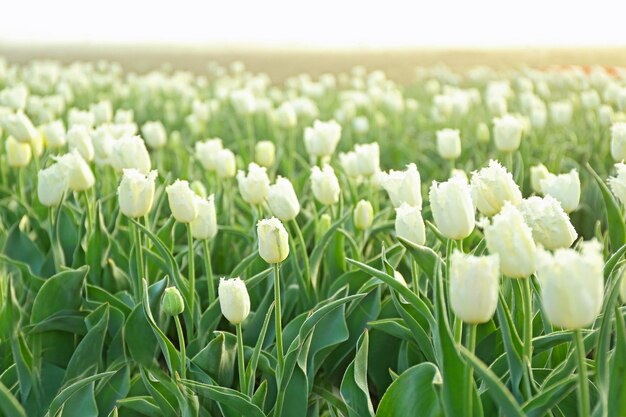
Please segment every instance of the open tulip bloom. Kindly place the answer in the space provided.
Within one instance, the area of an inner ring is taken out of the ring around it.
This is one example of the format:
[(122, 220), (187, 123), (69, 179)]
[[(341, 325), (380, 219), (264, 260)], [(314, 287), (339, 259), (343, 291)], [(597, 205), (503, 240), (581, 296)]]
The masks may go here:
[(211, 62), (203, 75), (164, 67), (143, 73), (126, 71), (117, 63), (33, 61), (19, 64), (0, 59), (0, 414), (10, 416), (191, 416), (306, 417), (515, 416), (624, 416), (626, 271), (623, 264), (626, 241), (626, 71), (619, 68), (537, 67), (498, 71), (485, 67), (457, 73), (443, 66), (418, 68), (409, 86), (382, 72), (359, 67), (340, 73), (294, 75), (279, 83), (236, 62), (226, 66)]

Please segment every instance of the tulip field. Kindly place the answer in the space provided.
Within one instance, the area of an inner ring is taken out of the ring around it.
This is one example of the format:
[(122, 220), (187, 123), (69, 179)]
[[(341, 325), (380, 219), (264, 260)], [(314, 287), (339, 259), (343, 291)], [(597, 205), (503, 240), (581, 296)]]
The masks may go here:
[(496, 71), (483, 66), (456, 73), (444, 66), (417, 68), (412, 82), (399, 84), (380, 71), (358, 67), (342, 73), (298, 74), (276, 83), (266, 74), (249, 72), (240, 61), (226, 66), (210, 63), (200, 74), (164, 67), (145, 73), (126, 72), (118, 63), (33, 61), (22, 65), (0, 60), (0, 416), (257, 417), (476, 417), (487, 416), (626, 417), (626, 225), (626, 71), (621, 68), (560, 66)]

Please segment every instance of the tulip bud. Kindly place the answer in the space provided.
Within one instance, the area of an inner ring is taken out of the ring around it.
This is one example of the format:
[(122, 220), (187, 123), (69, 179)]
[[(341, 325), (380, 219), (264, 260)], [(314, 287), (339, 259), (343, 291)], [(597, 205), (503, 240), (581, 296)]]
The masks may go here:
[(195, 239), (201, 240), (212, 239), (217, 234), (218, 230), (214, 200), (214, 196), (212, 193), (208, 198), (200, 197), (196, 195), (194, 197), (198, 215), (190, 224), (192, 235)]
[(95, 178), (89, 166), (75, 148), (69, 153), (57, 158), (57, 160), (63, 168), (68, 179), (68, 186), (72, 191), (77, 192), (86, 190), (92, 187), (95, 183)]
[(304, 136), (305, 148), (310, 156), (315, 157), (321, 157), (330, 156), (334, 153), (339, 141), (341, 137), (341, 127), (337, 122), (333, 120), (326, 122), (315, 120), (313, 127), (305, 127)]
[(68, 186), (68, 180), (65, 171), (61, 165), (57, 163), (50, 166), (50, 167), (43, 169), (38, 172), (38, 181), (37, 186), (38, 198), (41, 204), (48, 207), (57, 206), (59, 205)]
[(312, 190), (315, 197), (319, 202), (325, 205), (331, 205), (338, 202), (340, 193), (341, 192), (338, 180), (333, 169), (330, 165), (325, 164), (321, 171), (317, 166), (312, 167), (311, 176)]
[(151, 168), (151, 163), (150, 156), (143, 140), (138, 136), (126, 136), (114, 142), (113, 143), (112, 153), (110, 158), (111, 164), (116, 171), (120, 172), (124, 169), (133, 168), (144, 174), (148, 174)]
[(32, 151), (33, 155), (37, 157), (41, 157), (43, 153), (44, 149), (44, 143), (43, 138), (40, 133), (32, 138), (30, 144)]
[(282, 221), (285, 222), (295, 219), (300, 210), (300, 205), (296, 194), (292, 184), (288, 179), (279, 176), (274, 184), (270, 186), (267, 196), (267, 200), (272, 214)]
[(488, 143), (490, 139), (490, 133), (489, 128), (486, 123), (485, 123), (480, 122), (477, 126), (476, 131), (476, 136), (479, 142), (486, 143)]
[(67, 139), (69, 150), (75, 149), (78, 151), (85, 161), (90, 162), (94, 159), (95, 152), (89, 132), (85, 126), (81, 125), (74, 125), (67, 133), (66, 139)]
[(171, 317), (177, 316), (183, 313), (185, 308), (183, 299), (179, 291), (176, 287), (169, 287), (165, 289), (162, 300), (162, 305), (161, 307), (164, 314)]
[(273, 165), (275, 160), (275, 146), (273, 142), (269, 141), (259, 141), (255, 146), (255, 161), (260, 165), (264, 167), (269, 167)]
[(18, 113), (8, 114), (3, 117), (2, 124), (7, 133), (7, 135), (12, 137), (19, 142), (29, 143), (32, 139), (34, 137), (39, 135), (39, 133), (32, 123), (28, 116), (21, 111), (16, 112)]
[(255, 113), (256, 104), (256, 100), (254, 96), (250, 90), (246, 89), (242, 89), (230, 92), (230, 101), (236, 112), (241, 115), (249, 115)]
[(524, 217), (525, 221), (532, 230), (532, 234), (536, 243), (541, 245), (548, 250), (553, 250), (559, 248), (567, 248), (574, 242), (578, 235), (560, 204), (556, 199), (549, 195), (543, 198), (535, 196), (523, 200), (520, 204), (519, 208)]
[(237, 178), (239, 189), (243, 199), (248, 203), (254, 205), (259, 205), (264, 201), (268, 192), (270, 183), (265, 167), (261, 167), (253, 162), (248, 165), (248, 174), (241, 170), (237, 174)]
[(461, 179), (452, 176), (448, 181), (441, 183), (433, 182), (430, 191), (429, 196), (432, 214), (436, 225), (441, 233), (447, 238), (457, 240), (461, 240), (469, 236), (474, 229), (475, 221), (475, 211), (470, 192), (469, 185)]
[(32, 152), (30, 144), (27, 142), (20, 142), (16, 140), (10, 135), (5, 142), (5, 147), (7, 158), (7, 162), (9, 166), (14, 167), (24, 167), (28, 165), (30, 161), (32, 156)]
[(521, 191), (518, 186), (514, 181), (512, 175), (504, 167), (494, 160), (490, 160), (488, 167), (483, 168), (479, 171), (473, 173), (470, 184), (471, 194), (475, 205), (479, 212), (486, 216), (491, 216), (499, 212), (507, 200), (516, 206), (522, 199)]
[(512, 278), (524, 278), (530, 276), (535, 270), (536, 245), (532, 237), (532, 232), (529, 226), (525, 222), (523, 216), (517, 208), (507, 201), (504, 205), (500, 213), (494, 216), (491, 224), (485, 226), (484, 233), (488, 249), (491, 254), (500, 254), (500, 268), (502, 273)]
[(234, 177), (236, 172), (236, 165), (235, 156), (233, 152), (229, 149), (223, 149), (218, 151), (215, 157), (215, 168), (217, 176), (221, 179)]
[(567, 214), (575, 210), (578, 206), (580, 198), (580, 181), (578, 173), (576, 169), (572, 169), (569, 173), (557, 175), (550, 174), (544, 179), (540, 180), (540, 186), (543, 194), (552, 196), (558, 200)]
[(188, 181), (177, 179), (173, 184), (166, 187), (170, 209), (177, 222), (184, 223), (189, 223), (196, 219), (198, 212), (194, 192), (190, 189)]
[(611, 127), (611, 154), (614, 160), (619, 162), (625, 160), (626, 160), (626, 122), (620, 122), (614, 123)]
[(583, 243), (581, 253), (571, 249), (559, 249), (553, 254), (543, 250), (538, 252), (538, 262), (537, 275), (541, 288), (541, 294), (546, 315), (549, 321), (555, 326), (566, 329), (578, 329), (591, 325), (601, 310), (603, 300), (604, 282), (603, 272), (604, 264), (600, 245), (596, 240)]
[(339, 156), (340, 163), (342, 168), (348, 177), (355, 179), (360, 176), (360, 172), (358, 164), (357, 155), (355, 151), (351, 151), (346, 153), (340, 153)]
[(240, 324), (246, 319), (250, 312), (250, 298), (244, 281), (237, 277), (230, 279), (220, 278), (218, 289), (219, 301), (222, 314), (231, 324), (236, 325)]
[(357, 116), (352, 122), (352, 127), (355, 133), (359, 135), (364, 135), (370, 130), (369, 121), (366, 116)]
[(531, 187), (535, 193), (540, 194), (542, 193), (540, 182), (544, 179), (548, 177), (550, 174), (548, 170), (544, 165), (540, 163), (540, 164), (530, 167), (530, 177)]
[(395, 229), (396, 235), (418, 245), (424, 245), (425, 241), (425, 227), (420, 208), (411, 206), (406, 203), (402, 203), (396, 210)]
[(200, 162), (206, 170), (211, 171), (216, 170), (216, 158), (218, 153), (223, 149), (222, 140), (218, 138), (213, 139), (209, 139), (203, 142), (195, 142), (195, 156)]
[(354, 210), (353, 217), (354, 224), (357, 230), (366, 230), (372, 225), (373, 221), (374, 214), (372, 204), (368, 201), (364, 200), (360, 200), (357, 204)]
[(273, 218), (260, 220), (257, 224), (258, 243), (259, 253), (262, 258), (269, 264), (275, 264), (280, 263), (288, 257), (289, 251), (288, 234), (280, 220), (274, 217)]
[(157, 149), (161, 148), (166, 144), (167, 140), (167, 133), (163, 125), (160, 121), (149, 121), (144, 124), (141, 129), (144, 139), (148, 146), (153, 149)]
[(450, 301), (452, 309), (455, 315), (466, 323), (477, 324), (488, 322), (493, 316), (497, 307), (500, 272), (499, 264), (500, 262), (499, 255), (479, 256), (467, 255), (455, 250), (450, 259)]
[(444, 129), (436, 132), (437, 150), (439, 154), (442, 158), (447, 159), (453, 160), (458, 158), (461, 154), (461, 143), (460, 134), (459, 130), (453, 129)]
[(393, 205), (396, 208), (400, 207), (404, 202), (411, 206), (421, 209), (422, 205), (421, 186), (421, 182), (420, 175), (415, 164), (410, 163), (405, 171), (400, 171), (390, 170), (389, 173), (381, 172), (378, 176), (378, 180), (383, 188), (386, 190)]
[(123, 214), (131, 218), (136, 218), (144, 216), (151, 210), (153, 202), (155, 190), (155, 180), (158, 172), (154, 170), (145, 175), (135, 169), (123, 169), (123, 176), (117, 191), (119, 200), (120, 210)]
[(379, 144), (375, 142), (370, 144), (356, 145), (355, 147), (356, 161), (359, 174), (365, 177), (370, 177), (380, 171), (379, 158)]
[(497, 149), (504, 152), (513, 152), (519, 148), (523, 131), (523, 126), (521, 122), (517, 117), (510, 115), (506, 115), (502, 117), (494, 119), (494, 139)]
[(46, 143), (49, 148), (57, 148), (65, 145), (66, 141), (66, 134), (64, 126), (62, 121), (57, 120), (44, 125), (41, 129), (42, 135)]
[(317, 223), (316, 228), (316, 241), (318, 241), (330, 230), (332, 223), (332, 219), (328, 213), (323, 213), (320, 217)]

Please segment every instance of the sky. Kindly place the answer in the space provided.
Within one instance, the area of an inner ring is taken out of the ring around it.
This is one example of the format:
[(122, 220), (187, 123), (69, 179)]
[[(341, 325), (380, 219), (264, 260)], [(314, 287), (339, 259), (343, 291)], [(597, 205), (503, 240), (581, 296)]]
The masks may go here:
[(104, 43), (179, 44), (227, 46), (335, 48), (474, 47), (516, 47), (549, 46), (577, 47), (586, 46), (626, 46), (626, 28), (624, 21), (626, 2), (619, 0), (569, 0), (500, 0), (405, 0), (318, 0), (314, 1), (280, 0), (152, 0), (106, 0), (102, 1), (74, 0), (8, 0), (3, 4), (0, 28), (0, 44), (39, 43)]

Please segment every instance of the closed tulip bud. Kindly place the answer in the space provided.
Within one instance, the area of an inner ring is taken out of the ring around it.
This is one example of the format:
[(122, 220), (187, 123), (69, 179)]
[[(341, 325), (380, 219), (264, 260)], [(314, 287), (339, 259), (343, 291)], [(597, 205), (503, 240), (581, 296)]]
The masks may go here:
[(231, 324), (236, 325), (240, 324), (246, 319), (250, 312), (250, 298), (244, 281), (237, 277), (230, 279), (220, 278), (218, 289), (219, 301), (222, 314)]
[(148, 146), (152, 149), (158, 149), (163, 147), (167, 142), (167, 133), (163, 124), (159, 121), (149, 121), (144, 124), (141, 129), (142, 134), (144, 139)]
[(467, 255), (455, 250), (451, 257), (450, 264), (450, 301), (452, 309), (455, 315), (466, 323), (477, 324), (488, 322), (493, 316), (497, 307), (500, 273), (500, 262), (499, 255), (479, 256)]
[(543, 194), (552, 196), (558, 200), (567, 214), (575, 210), (578, 206), (581, 192), (579, 175), (576, 169), (572, 169), (569, 173), (557, 175), (550, 174), (544, 179), (540, 180), (540, 186)]
[(339, 200), (340, 192), (340, 188), (338, 180), (331, 166), (326, 164), (321, 170), (316, 166), (312, 167), (311, 176), (312, 190), (315, 197), (319, 202), (325, 205), (331, 205), (337, 203)]
[(374, 214), (372, 205), (369, 201), (365, 200), (360, 200), (357, 204), (354, 210), (353, 217), (354, 224), (357, 229), (362, 230), (366, 230), (372, 225), (373, 221)]
[(195, 142), (195, 155), (202, 165), (206, 170), (213, 171), (216, 169), (216, 159), (219, 152), (223, 149), (222, 140), (218, 138), (213, 139), (209, 139), (203, 142)]
[(288, 234), (280, 220), (274, 217), (273, 218), (260, 220), (257, 224), (258, 244), (259, 254), (267, 263), (272, 264), (280, 263), (286, 259), (289, 254)]
[(41, 204), (48, 207), (58, 206), (59, 205), (68, 186), (68, 181), (65, 170), (63, 168), (60, 164), (56, 163), (47, 168), (43, 169), (38, 172), (38, 177), (37, 188), (38, 198)]
[(487, 124), (482, 122), (477, 125), (476, 132), (476, 136), (479, 142), (486, 143), (488, 143), (490, 139), (490, 133), (489, 128)]
[(275, 146), (273, 142), (269, 141), (261, 141), (255, 144), (255, 161), (260, 165), (264, 167), (269, 167), (273, 165), (275, 160)]
[(24, 167), (28, 165), (31, 159), (32, 155), (32, 150), (29, 142), (20, 142), (11, 136), (9, 136), (5, 142), (5, 147), (8, 165), (12, 167)]
[(540, 163), (540, 164), (530, 167), (530, 177), (531, 187), (534, 192), (538, 194), (542, 194), (541, 185), (541, 180), (546, 178), (551, 174), (548, 170), (544, 165)]
[(214, 199), (214, 195), (213, 194), (206, 198), (194, 195), (198, 216), (190, 223), (192, 235), (195, 239), (202, 240), (211, 239), (216, 236), (218, 229)]
[(295, 127), (297, 124), (297, 114), (290, 102), (283, 102), (276, 110), (274, 113), (274, 118), (276, 122), (280, 127), (287, 128)]
[(28, 116), (21, 111), (15, 113), (7, 114), (3, 116), (2, 124), (8, 135), (12, 137), (19, 142), (29, 143), (32, 139), (34, 137), (39, 135), (39, 133), (32, 123)]
[(452, 176), (448, 181), (441, 183), (433, 181), (429, 195), (431, 210), (436, 225), (441, 233), (447, 238), (457, 240), (461, 240), (469, 236), (474, 229), (475, 223), (475, 211), (470, 192), (469, 185), (461, 179)]
[(75, 192), (84, 191), (92, 187), (95, 183), (95, 178), (89, 166), (75, 148), (69, 153), (57, 158), (58, 161), (65, 171), (68, 181), (68, 185), (71, 190)]
[(207, 197), (207, 192), (205, 187), (200, 181), (196, 180), (190, 184), (190, 187), (196, 195), (200, 197), (205, 198)]
[(458, 158), (461, 154), (461, 145), (460, 132), (455, 129), (444, 129), (436, 132), (437, 151), (442, 158), (452, 160)]
[(571, 223), (569, 218), (557, 200), (551, 196), (541, 197), (534, 196), (522, 201), (519, 208), (526, 222), (532, 230), (532, 234), (536, 243), (549, 250), (569, 247), (574, 242), (578, 235)]
[(370, 177), (380, 171), (379, 159), (380, 160), (379, 154), (380, 152), (378, 143), (374, 142), (369, 144), (357, 145), (355, 147), (356, 161), (359, 174), (365, 177)]
[(238, 171), (237, 178), (239, 189), (243, 199), (248, 203), (254, 205), (262, 204), (265, 199), (269, 190), (270, 181), (265, 167), (261, 167), (255, 163), (249, 163), (247, 176), (244, 171)]
[(34, 156), (39, 157), (43, 154), (44, 148), (44, 143), (43, 138), (40, 133), (31, 139), (30, 145)]
[(41, 127), (41, 132), (46, 144), (50, 148), (57, 148), (65, 145), (66, 141), (66, 134), (64, 126), (62, 121), (56, 120), (45, 125)]
[(486, 216), (492, 216), (500, 211), (507, 200), (514, 205), (520, 204), (522, 197), (519, 187), (514, 181), (512, 175), (504, 167), (494, 160), (490, 160), (488, 167), (483, 168), (479, 171), (473, 173), (470, 183), (471, 194), (475, 205), (479, 212)]
[(341, 127), (336, 121), (332, 120), (325, 122), (319, 120), (315, 120), (313, 127), (307, 127), (304, 132), (304, 139), (305, 147), (309, 155), (313, 157), (323, 157), (330, 156), (334, 153), (339, 141), (341, 137)]
[(536, 247), (530, 227), (525, 222), (523, 216), (519, 210), (509, 202), (506, 202), (500, 213), (494, 216), (491, 224), (485, 226), (484, 233), (488, 249), (491, 254), (500, 254), (500, 268), (502, 273), (512, 278), (525, 278), (531, 275), (535, 271), (536, 257)]
[(611, 154), (614, 160), (618, 162), (626, 160), (626, 122), (619, 122), (615, 123), (611, 126)]
[(66, 139), (67, 137), (68, 146), (70, 150), (75, 149), (78, 151), (85, 161), (90, 162), (94, 159), (95, 153), (94, 147), (89, 132), (85, 126), (81, 125), (74, 125), (67, 133)]
[(147, 174), (151, 168), (151, 162), (149, 154), (142, 138), (138, 136), (127, 136), (119, 139), (113, 143), (112, 153), (110, 157), (111, 164), (115, 170), (120, 172), (124, 169), (133, 168), (137, 169), (140, 173)]
[(286, 222), (295, 219), (300, 210), (300, 205), (292, 183), (286, 178), (279, 176), (274, 184), (270, 186), (267, 196), (267, 201), (269, 205), (271, 213), (281, 221)]
[(381, 172), (378, 176), (378, 180), (381, 185), (387, 192), (395, 209), (399, 207), (404, 203), (417, 208), (421, 209), (422, 205), (421, 186), (421, 178), (415, 164), (411, 163), (407, 167), (405, 171), (400, 171), (390, 170), (389, 173)]
[(185, 308), (183, 299), (179, 291), (176, 287), (169, 287), (165, 289), (162, 300), (162, 305), (161, 307), (164, 314), (171, 317), (177, 316), (183, 313)]
[(233, 152), (229, 149), (223, 149), (218, 151), (215, 158), (215, 170), (217, 175), (220, 179), (231, 178), (235, 176), (236, 172), (236, 165), (235, 156)]
[(424, 245), (425, 241), (425, 227), (420, 208), (411, 206), (406, 203), (402, 203), (396, 210), (395, 229), (396, 235), (418, 245)]
[(566, 329), (578, 329), (591, 325), (601, 310), (603, 300), (604, 282), (603, 271), (604, 265), (601, 246), (596, 240), (583, 243), (581, 253), (571, 249), (559, 249), (553, 254), (546, 251), (540, 250), (538, 256), (537, 276), (541, 287), (541, 294), (546, 315), (549, 321), (555, 326)]
[(354, 179), (359, 178), (360, 174), (356, 152), (352, 151), (345, 153), (340, 153), (339, 156), (340, 163), (342, 168), (348, 177)]
[(519, 118), (511, 115), (506, 115), (502, 117), (494, 119), (494, 139), (497, 149), (504, 152), (513, 152), (519, 148), (523, 131), (523, 125)]
[(364, 135), (368, 132), (370, 127), (369, 124), (369, 120), (364, 116), (357, 116), (352, 122), (352, 127), (355, 133), (359, 134), (360, 135)]
[(325, 213), (320, 216), (320, 217), (317, 223), (316, 230), (316, 241), (318, 241), (327, 233), (330, 228), (332, 224), (332, 220), (329, 214)]
[(117, 191), (119, 200), (120, 210), (123, 214), (131, 218), (136, 218), (144, 216), (151, 210), (153, 202), (155, 190), (155, 180), (158, 172), (154, 170), (145, 175), (135, 169), (123, 169), (123, 176)]
[(196, 219), (198, 212), (194, 192), (190, 189), (188, 181), (177, 179), (174, 183), (166, 187), (170, 209), (177, 222), (184, 223), (189, 223)]

